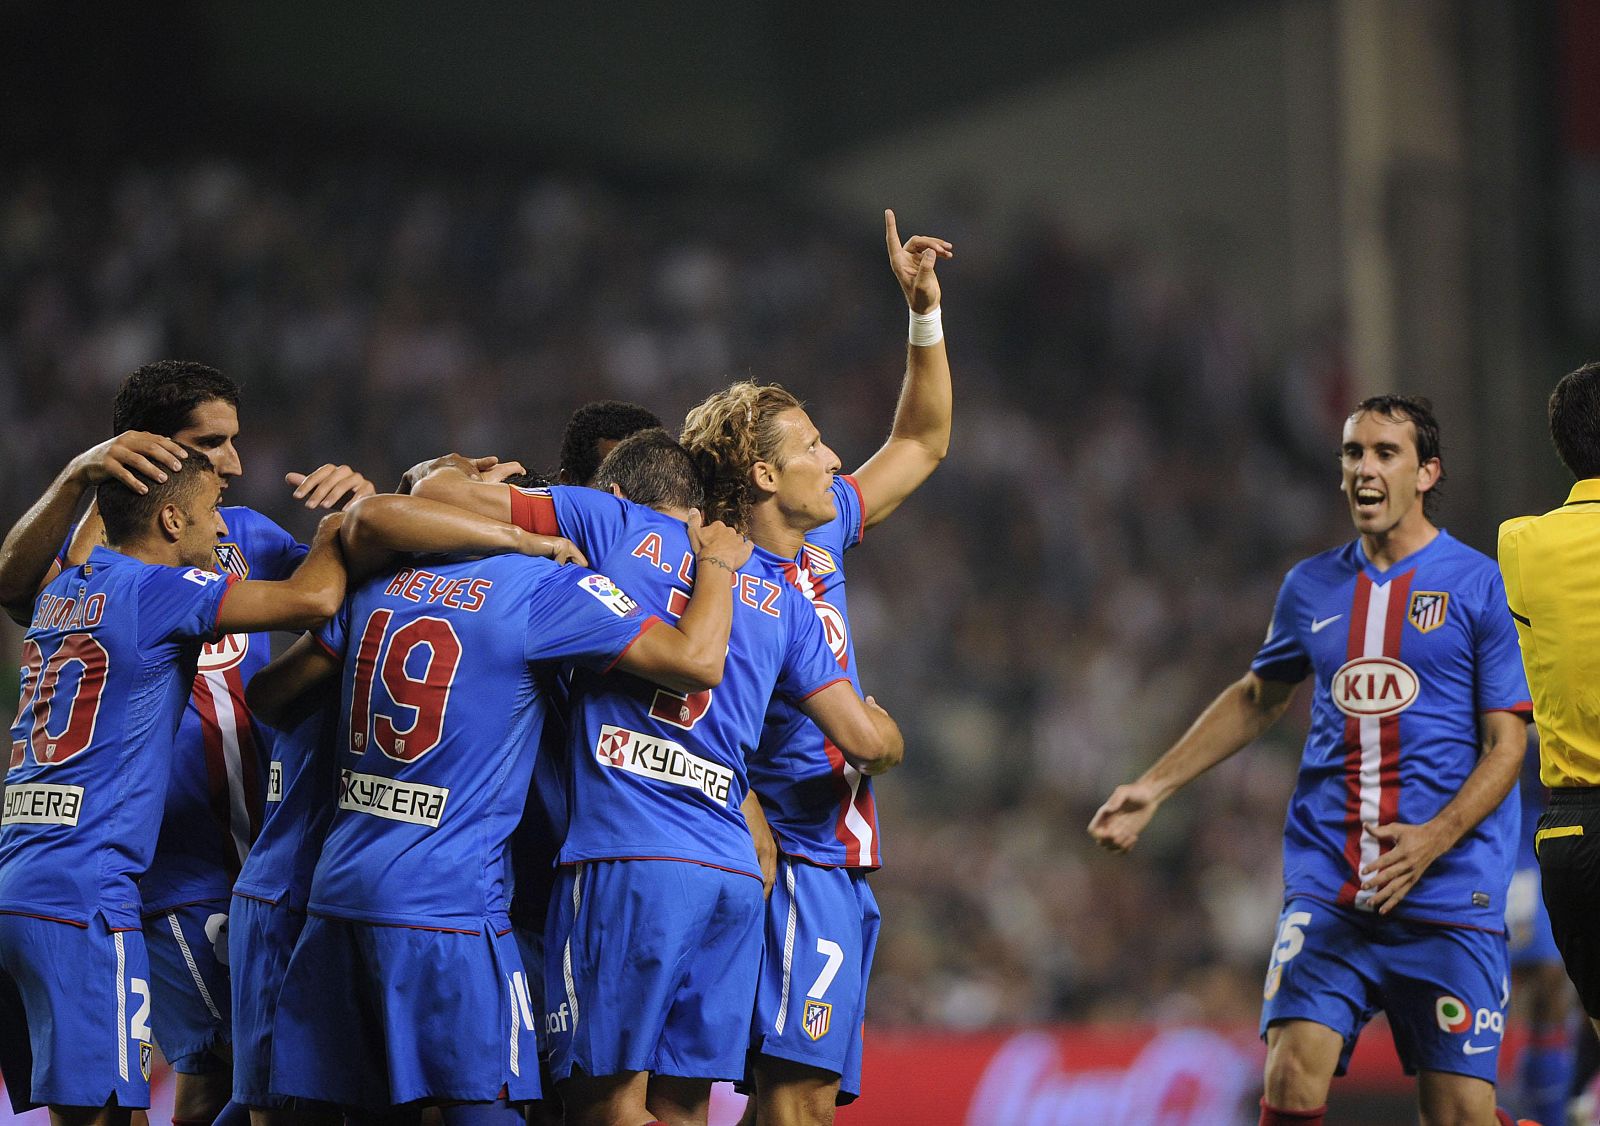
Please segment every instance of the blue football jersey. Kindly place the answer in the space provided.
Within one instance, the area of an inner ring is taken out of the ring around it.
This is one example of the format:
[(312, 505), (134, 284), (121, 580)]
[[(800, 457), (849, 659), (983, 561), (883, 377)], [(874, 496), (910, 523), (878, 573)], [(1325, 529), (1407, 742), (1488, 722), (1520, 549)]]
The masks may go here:
[[(247, 681), (270, 660), (270, 632), (226, 635), (202, 648), (197, 672), (176, 738), (173, 768), (155, 855), (140, 885), (145, 912), (152, 915), (186, 903), (227, 897), (261, 824), (271, 732), (253, 722), (244, 699)], [(219, 569), (238, 578), (273, 581), (289, 578), (309, 549), (270, 519), (244, 506), (221, 509), (227, 533), (216, 549)]]
[[(845, 678), (815, 613), (783, 573), (785, 560), (757, 549), (735, 578), (733, 622), (723, 680), (718, 687), (686, 697), (620, 672), (603, 676), (577, 671), (572, 682), (569, 824), (559, 857), (565, 863), (603, 859), (671, 859), (691, 861), (760, 876), (753, 846), (740, 806), (749, 788), (745, 757), (756, 749), (766, 708), (774, 693), (799, 700)], [(574, 486), (512, 491), (514, 520), (527, 530), (565, 536), (654, 615), (675, 620), (688, 607), (696, 563), (684, 522), (596, 490)]]
[(337, 797), (338, 759), (334, 749), (340, 715), (337, 692), (330, 692), (328, 700), (289, 728), (278, 731), (273, 738), (260, 830), (234, 884), (233, 893), (302, 911), (307, 907), (312, 877)]
[(330, 651), (343, 659), (337, 805), (312, 880), (310, 911), (359, 921), (478, 931), (487, 923), (507, 927), (508, 840), (524, 809), (546, 706), (535, 677), (535, 663), (569, 660), (582, 667), (608, 668), (655, 619), (642, 613), (602, 574), (545, 560), (511, 555), (466, 562), (428, 561), (371, 580), (349, 595), (342, 610), (318, 635)]
[(136, 883), (150, 863), (171, 771), (174, 735), (193, 680), (201, 643), (213, 637), (220, 604), (233, 577), (195, 569), (148, 564), (97, 546), (83, 565), (65, 570), (42, 591), (24, 641), (19, 713), (11, 729), (11, 749), (0, 823), (0, 909), (86, 925), (100, 911), (114, 930), (139, 927), (141, 902)]
[[(1430, 544), (1383, 572), (1367, 561), (1359, 541), (1308, 559), (1290, 570), (1279, 593), (1269, 634), (1251, 666), (1264, 679), (1296, 683), (1311, 673), (1315, 681), (1310, 728), (1286, 821), (1284, 851), (1286, 896), (1305, 895), (1360, 909), (1370, 909), (1371, 892), (1361, 891), (1358, 870), (1380, 855), (1379, 842), (1363, 830), (1363, 824), (1420, 823), (1432, 818), (1456, 795), (1480, 758), (1479, 716), (1488, 711), (1532, 712), (1502, 581), (1493, 561), (1441, 531)], [(1518, 797), (1516, 791), (1436, 861), (1393, 912), (1398, 917), (1500, 930), (1517, 846)]]
[[(817, 865), (868, 868), (881, 866), (881, 850), (871, 779), (852, 766), (809, 718), (784, 699), (774, 698), (767, 713), (758, 752), (750, 757), (750, 777), (781, 850)], [(784, 564), (785, 577), (805, 595), (825, 629), (827, 640), (840, 669), (861, 694), (849, 619), (843, 554), (862, 540), (864, 526), (864, 504), (853, 476), (837, 476), (832, 487), (837, 517), (809, 533), (799, 555)]]

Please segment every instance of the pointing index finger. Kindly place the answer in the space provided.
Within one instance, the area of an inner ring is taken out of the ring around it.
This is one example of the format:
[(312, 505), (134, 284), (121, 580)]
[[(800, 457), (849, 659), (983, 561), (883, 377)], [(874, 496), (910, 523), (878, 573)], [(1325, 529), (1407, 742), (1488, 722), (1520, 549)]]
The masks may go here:
[(885, 209), (884, 215), (885, 221), (885, 236), (888, 249), (892, 255), (901, 249), (901, 243), (898, 235), (895, 215), (892, 209)]

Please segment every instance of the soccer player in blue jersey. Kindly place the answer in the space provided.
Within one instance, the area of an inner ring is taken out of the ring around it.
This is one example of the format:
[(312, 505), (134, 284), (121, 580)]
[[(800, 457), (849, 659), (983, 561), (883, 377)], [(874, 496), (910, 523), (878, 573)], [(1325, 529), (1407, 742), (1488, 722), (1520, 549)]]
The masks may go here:
[(1183, 785), (1259, 737), (1283, 714), (1300, 680), (1313, 678), (1312, 721), (1284, 830), (1285, 903), (1265, 980), (1262, 1032), (1268, 1046), (1262, 1124), (1322, 1123), (1331, 1078), (1343, 1072), (1361, 1028), (1378, 1009), (1386, 1010), (1403, 1065), (1418, 1076), (1424, 1122), (1482, 1124), (1511, 1120), (1495, 1109), (1494, 1083), (1510, 983), (1504, 915), (1516, 849), (1517, 799), (1512, 793), (1524, 755), (1531, 705), (1501, 578), (1494, 563), (1433, 524), (1427, 505), (1442, 476), (1437, 425), (1427, 400), (1384, 395), (1363, 401), (1345, 423), (1341, 452), (1343, 490), (1358, 536), (1353, 542), (1295, 565), (1280, 590), (1267, 638), (1245, 676), (1221, 693), (1171, 749), (1135, 782), (1117, 788), (1089, 823), (1091, 837), (1113, 852), (1129, 850), (1162, 802)]
[(24, 645), (21, 703), (14, 723), (0, 831), (0, 973), (9, 980), (0, 997), (18, 997), (23, 1010), (0, 1012), (0, 1023), (27, 1030), (32, 1059), (11, 1053), (1, 1063), (17, 1110), (48, 1103), (56, 1122), (86, 1122), (148, 1104), (153, 1001), (141, 922), (140, 879), (151, 861), (172, 768), (174, 739), (204, 642), (229, 633), (314, 625), (338, 608), (346, 577), (335, 538), (338, 517), (325, 520), (307, 556), (287, 581), (246, 581), (214, 570), (216, 547), (226, 530), (218, 509), (223, 481), (200, 452), (156, 442), (147, 446), (155, 454), (177, 451), (167, 468), (146, 467), (157, 479), (130, 487), (119, 479), (100, 482), (96, 497), (107, 543), (51, 579), (39, 596)]
[[(605, 575), (537, 560), (496, 558), (463, 563), (426, 558), (362, 584), (313, 644), (303, 639), (262, 677), (304, 686), (336, 674), (342, 685), (339, 799), (312, 878), (307, 922), (286, 970), (272, 1035), (271, 1087), (279, 1093), (369, 1110), (443, 1102), (527, 1101), (540, 1096), (534, 1023), (521, 957), (510, 935), (506, 844), (528, 793), (545, 705), (536, 667), (558, 660), (597, 670), (617, 669), (680, 693), (707, 690), (721, 680), (733, 607), (732, 583), (709, 582), (696, 589), (676, 628), (643, 611)], [(690, 534), (697, 559), (721, 573), (740, 563), (748, 547), (729, 529), (696, 523)]]
[[(236, 633), (205, 645), (177, 738), (174, 768), (155, 856), (141, 882), (147, 945), (152, 963), (156, 1038), (177, 1074), (173, 1117), (186, 1126), (209, 1123), (229, 1098), (229, 977), (225, 951), (229, 894), (261, 820), (267, 741), (245, 705), (245, 685), (270, 657), (267, 635)], [(139, 488), (160, 466), (176, 464), (176, 442), (203, 452), (225, 484), (244, 472), (237, 446), (239, 392), (232, 380), (204, 364), (160, 360), (139, 368), (124, 381), (112, 405), (114, 439), (76, 458), (36, 506), (13, 530), (0, 557), (0, 596), (13, 608), (12, 593), (36, 589), (40, 578), (81, 557), (101, 536), (99, 516), (92, 510), (80, 526), (71, 551), (52, 558), (88, 485), (109, 477)], [(292, 572), (307, 548), (271, 520), (244, 506), (222, 508), (227, 533), (217, 547), (217, 567), (240, 578), (282, 579)], [(291, 473), (288, 479), (308, 508), (327, 508), (374, 491), (370, 482), (347, 466), (326, 464), (309, 474)]]
[[(715, 691), (680, 695), (627, 678), (574, 675), (570, 826), (559, 856), (564, 866), (547, 933), (546, 1028), (569, 1122), (705, 1121), (711, 1079), (739, 1076), (760, 950), (761, 874), (741, 808), (747, 787), (743, 758), (757, 743), (763, 714), (774, 691), (796, 701), (859, 767), (874, 772), (893, 766), (902, 751), (898, 730), (885, 712), (858, 696), (834, 659), (819, 621), (782, 573), (783, 561), (758, 549), (732, 579), (738, 594), (725, 679)], [(660, 430), (625, 439), (608, 457), (596, 482), (617, 495), (577, 488), (498, 490), (444, 474), (418, 488), (493, 514), (509, 513), (524, 529), (566, 536), (657, 613), (673, 617), (707, 574), (688, 553), (684, 522), (701, 500), (701, 482), (687, 453)]]
[[(807, 717), (782, 700), (772, 702), (757, 752), (750, 757), (751, 783), (760, 800), (780, 849), (778, 878), (766, 909), (764, 959), (753, 1026), (749, 1082), (760, 1123), (783, 1126), (832, 1122), (835, 1107), (859, 1096), (863, 1026), (868, 982), (880, 916), (866, 876), (882, 862), (872, 784)], [(740, 383), (710, 397), (690, 413), (682, 436), (710, 483), (709, 512), (746, 530), (758, 546), (784, 560), (784, 578), (806, 596), (825, 629), (837, 665), (859, 691), (845, 582), (844, 555), (927, 479), (948, 451), (952, 413), (951, 377), (942, 331), (937, 259), (952, 255), (950, 243), (921, 235), (901, 243), (892, 211), (884, 214), (890, 264), (912, 312), (906, 374), (889, 439), (855, 474), (841, 476), (837, 459), (797, 399), (779, 387)]]

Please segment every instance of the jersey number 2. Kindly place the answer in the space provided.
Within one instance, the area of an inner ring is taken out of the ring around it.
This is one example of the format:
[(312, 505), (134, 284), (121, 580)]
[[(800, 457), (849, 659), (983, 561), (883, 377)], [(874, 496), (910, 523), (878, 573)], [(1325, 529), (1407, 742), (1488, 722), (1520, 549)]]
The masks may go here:
[[(358, 755), (366, 752), (368, 736), (387, 757), (403, 762), (413, 762), (439, 744), (452, 685), (463, 649), (450, 621), (434, 617), (417, 618), (388, 633), (394, 612), (379, 608), (368, 619), (357, 650), (350, 716), (349, 749)], [(374, 696), (379, 681), (396, 710), (385, 713)], [(427, 649), (426, 662), (416, 669), (412, 657), (419, 648)], [(409, 724), (401, 728), (402, 712), (409, 712)]]

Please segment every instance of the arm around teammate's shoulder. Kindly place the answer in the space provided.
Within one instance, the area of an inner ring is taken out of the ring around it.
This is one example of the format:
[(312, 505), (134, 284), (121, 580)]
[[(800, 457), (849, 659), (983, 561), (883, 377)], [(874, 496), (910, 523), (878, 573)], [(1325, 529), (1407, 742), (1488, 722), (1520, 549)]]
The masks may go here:
[(341, 662), (325, 649), (312, 634), (306, 633), (252, 677), (246, 687), (246, 700), (252, 714), (277, 727), (289, 727), (298, 718), (295, 705), (309, 693), (333, 680), (341, 669)]
[(1093, 817), (1087, 829), (1098, 845), (1116, 853), (1129, 851), (1164, 800), (1205, 771), (1238, 752), (1266, 732), (1282, 716), (1294, 694), (1296, 684), (1265, 679), (1251, 671), (1222, 691), (1206, 708), (1177, 742), (1135, 782), (1117, 787)]
[(279, 581), (248, 580), (235, 583), (222, 602), (217, 621), (217, 629), (224, 634), (277, 629), (307, 629), (319, 626), (338, 611), (345, 594), (347, 577), (338, 535), (344, 516), (336, 512), (320, 522), (309, 552), (289, 579)]
[(862, 699), (848, 680), (839, 680), (798, 702), (799, 709), (812, 719), (852, 766), (867, 775), (882, 774), (900, 763), (904, 754), (904, 737), (894, 719), (870, 696)]

